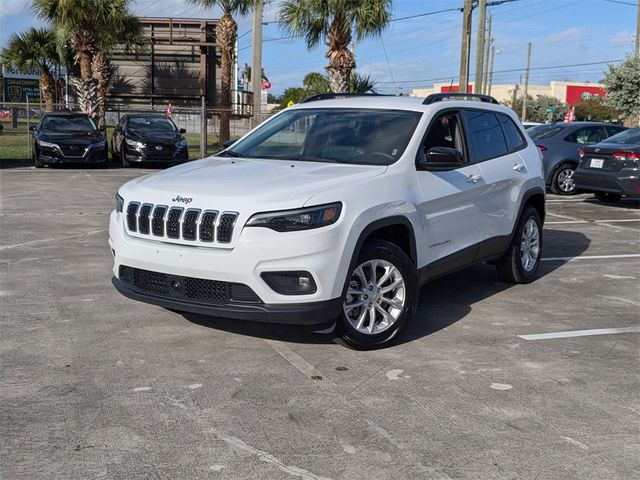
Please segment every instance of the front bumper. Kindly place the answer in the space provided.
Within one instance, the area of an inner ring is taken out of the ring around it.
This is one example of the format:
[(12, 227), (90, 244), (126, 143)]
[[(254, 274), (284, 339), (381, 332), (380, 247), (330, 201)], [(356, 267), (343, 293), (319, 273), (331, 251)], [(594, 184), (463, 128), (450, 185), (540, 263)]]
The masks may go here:
[(175, 310), (226, 318), (273, 323), (300, 325), (322, 325), (337, 317), (341, 307), (341, 299), (304, 303), (280, 304), (233, 304), (213, 305), (145, 293), (141, 292), (114, 276), (112, 282), (116, 289), (122, 294), (131, 299)]
[[(232, 245), (218, 246), (200, 246), (170, 243), (149, 238), (140, 238), (129, 235), (124, 227), (122, 214), (113, 211), (110, 218), (109, 242), (114, 258), (113, 283), (122, 294), (133, 299), (174, 309), (225, 317), (269, 322), (308, 325), (316, 325), (335, 319), (340, 313), (344, 274), (340, 272), (341, 258), (339, 254), (344, 241), (336, 224), (329, 227), (303, 232), (278, 233), (265, 228), (253, 227), (244, 228)], [(242, 304), (235, 302), (218, 305), (205, 304), (170, 295), (159, 295), (138, 289), (120, 279), (121, 267), (129, 267), (165, 274), (171, 277), (184, 277), (246, 285), (259, 297), (260, 303)], [(315, 293), (302, 295), (284, 295), (273, 291), (261, 276), (262, 272), (281, 272), (286, 271), (306, 271), (312, 275), (317, 287)]]
[(156, 150), (154, 146), (146, 146), (140, 149), (133, 148), (129, 145), (125, 145), (125, 156), (126, 160), (133, 163), (150, 162), (185, 162), (189, 160), (188, 146), (184, 147), (178, 149), (171, 145), (167, 146), (162, 146), (162, 150)]
[(98, 149), (94, 148), (87, 149), (83, 154), (75, 156), (66, 155), (56, 150), (47, 147), (39, 149), (38, 160), (44, 164), (79, 163), (102, 163), (108, 161), (108, 153), (106, 147)]
[(574, 180), (578, 189), (590, 192), (605, 192), (618, 194), (631, 197), (640, 197), (640, 183), (639, 179), (640, 173), (640, 168), (626, 168), (616, 171), (603, 171), (590, 169), (578, 168), (574, 174)]

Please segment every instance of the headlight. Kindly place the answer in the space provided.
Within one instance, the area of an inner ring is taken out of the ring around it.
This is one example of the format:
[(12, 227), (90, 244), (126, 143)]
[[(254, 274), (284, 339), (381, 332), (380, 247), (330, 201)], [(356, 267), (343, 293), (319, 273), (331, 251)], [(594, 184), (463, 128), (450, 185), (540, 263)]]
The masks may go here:
[(91, 147), (95, 149), (100, 149), (105, 148), (106, 144), (106, 140), (102, 140), (98, 142), (92, 144)]
[(117, 192), (115, 196), (116, 204), (116, 211), (119, 212), (123, 212), (124, 202), (124, 200)]
[(38, 139), (37, 141), (36, 139), (37, 144), (42, 147), (51, 148), (57, 150), (59, 150), (59, 145), (57, 145), (57, 144), (44, 141)]
[(327, 226), (336, 222), (340, 216), (342, 205), (341, 201), (335, 203), (293, 210), (275, 212), (261, 213), (252, 216), (245, 226), (264, 227), (280, 232), (306, 230)]
[(179, 148), (182, 148), (187, 146), (187, 142), (186, 139), (183, 139), (176, 142), (175, 146)]
[(126, 140), (126, 144), (132, 147), (142, 149), (140, 148), (144, 148), (144, 143), (127, 138)]

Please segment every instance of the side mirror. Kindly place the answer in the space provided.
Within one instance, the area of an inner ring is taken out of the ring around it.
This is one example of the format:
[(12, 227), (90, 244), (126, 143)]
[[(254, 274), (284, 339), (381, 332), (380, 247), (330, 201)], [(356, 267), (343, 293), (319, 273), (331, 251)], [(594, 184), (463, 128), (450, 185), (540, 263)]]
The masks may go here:
[(32, 125), (28, 127), (31, 132), (36, 132), (38, 128), (37, 129), (37, 125)]
[(180, 134), (183, 134), (187, 132), (188, 131), (184, 128), (180, 128), (179, 131)]
[(224, 149), (228, 148), (233, 145), (236, 141), (237, 140), (228, 140), (222, 143), (224, 144), (222, 145)]
[(418, 170), (449, 170), (457, 168), (463, 165), (463, 157), (461, 152), (455, 149), (446, 147), (433, 147), (428, 150), (426, 156), (422, 150), (421, 151), (416, 161), (416, 166)]

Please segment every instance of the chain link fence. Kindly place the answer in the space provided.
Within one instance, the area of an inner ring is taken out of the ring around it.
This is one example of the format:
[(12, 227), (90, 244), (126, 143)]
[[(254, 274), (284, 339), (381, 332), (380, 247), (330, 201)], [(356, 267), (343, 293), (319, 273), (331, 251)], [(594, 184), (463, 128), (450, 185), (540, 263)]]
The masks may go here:
[[(32, 158), (32, 133), (28, 128), (33, 125), (38, 125), (45, 111), (39, 102), (35, 103), (8, 103), (0, 104), (0, 160), (22, 161), (29, 162)], [(202, 158), (220, 150), (219, 139), (220, 123), (219, 118), (220, 110), (209, 110), (191, 107), (172, 107), (172, 119), (177, 127), (186, 129), (184, 136), (188, 142), (190, 159)], [(109, 145), (114, 129), (124, 114), (166, 113), (168, 105), (156, 106), (135, 105), (119, 103), (108, 103), (105, 116), (106, 126), (105, 134)], [(251, 129), (251, 120), (246, 116), (239, 116), (233, 110), (230, 125), (231, 139), (238, 139)], [(83, 111), (76, 105), (71, 104), (67, 106), (58, 106), (55, 110), (78, 112)], [(262, 122), (269, 116), (263, 115)]]

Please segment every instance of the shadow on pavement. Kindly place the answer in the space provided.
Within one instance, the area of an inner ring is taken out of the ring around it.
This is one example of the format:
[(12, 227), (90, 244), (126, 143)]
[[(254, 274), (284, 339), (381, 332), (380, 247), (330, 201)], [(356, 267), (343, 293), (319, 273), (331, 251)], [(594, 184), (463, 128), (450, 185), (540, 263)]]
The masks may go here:
[[(413, 321), (393, 344), (401, 344), (427, 336), (451, 325), (464, 318), (471, 310), (472, 305), (508, 289), (514, 286), (500, 280), (494, 266), (487, 264), (479, 264), (432, 281), (422, 287), (416, 315)], [(334, 342), (334, 335), (313, 333), (312, 328), (278, 324), (270, 324), (218, 318), (188, 313), (182, 313), (185, 319), (193, 323), (234, 333), (268, 339), (297, 343), (325, 344)], [(552, 229), (545, 229), (543, 257), (577, 257), (588, 248), (591, 240), (582, 233)], [(540, 277), (547, 275), (565, 264), (566, 260), (543, 262), (540, 267)], [(313, 330), (322, 329), (315, 326)]]

